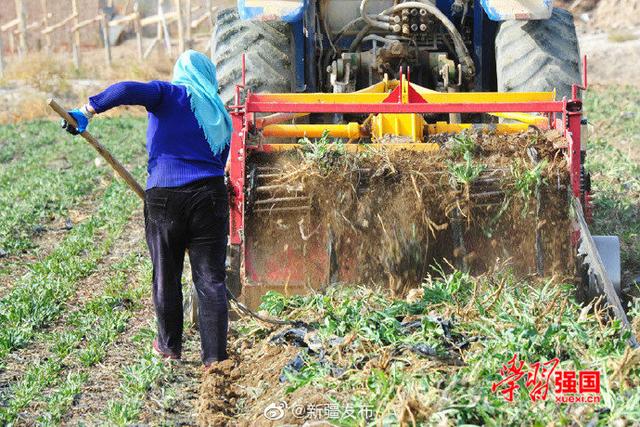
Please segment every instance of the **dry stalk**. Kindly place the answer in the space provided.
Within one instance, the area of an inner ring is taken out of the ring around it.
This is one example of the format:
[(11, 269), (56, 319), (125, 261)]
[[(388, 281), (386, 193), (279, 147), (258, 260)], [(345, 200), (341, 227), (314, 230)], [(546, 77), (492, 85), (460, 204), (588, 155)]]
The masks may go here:
[(422, 195), (418, 188), (415, 177), (414, 177), (413, 173), (410, 175), (414, 190), (415, 190), (418, 201), (421, 201), (422, 199)]
[(471, 297), (469, 301), (465, 307), (461, 311), (462, 317), (468, 319), (472, 317), (468, 314), (472, 311), (476, 303), (478, 287), (478, 280), (474, 280), (473, 283), (473, 289)]
[(376, 213), (377, 217), (381, 225), (383, 231), (387, 239), (390, 239), (390, 237), (385, 227), (385, 225), (379, 213)]
[(562, 318), (566, 309), (568, 300), (567, 299), (563, 299), (562, 306), (561, 304), (560, 310), (558, 315), (557, 324), (561, 324), (562, 322)]
[(415, 417), (410, 407), (409, 402), (407, 398), (404, 398), (401, 404), (401, 406), (402, 410), (399, 418), (399, 422), (400, 426), (406, 426), (407, 424), (406, 416), (408, 415), (411, 421), (411, 425), (415, 427), (417, 425)]
[(298, 222), (301, 239), (305, 242), (309, 240), (309, 238), (316, 234), (319, 230), (322, 224), (319, 224), (312, 232), (307, 235), (304, 232), (304, 227), (303, 229), (304, 222), (304, 218), (302, 217)]
[(615, 368), (613, 373), (610, 377), (609, 381), (610, 387), (613, 380), (617, 378), (618, 382), (622, 385), (625, 379), (628, 375), (631, 370), (636, 366), (640, 364), (640, 349), (632, 349), (631, 347), (627, 347), (624, 353), (622, 358)]
[(505, 285), (505, 280), (501, 280), (498, 289), (492, 294), (484, 300), (481, 304), (484, 307), (484, 306), (488, 301), (493, 300), (490, 305), (484, 308), (485, 312), (486, 311), (489, 311), (497, 301), (499, 298)]
[(601, 295), (594, 304), (594, 315), (598, 323), (601, 332), (606, 329), (606, 305), (602, 303), (603, 299)]
[(548, 305), (546, 307), (536, 318), (535, 324), (536, 328), (537, 330), (538, 328), (540, 323), (555, 307), (557, 303), (558, 297), (560, 295), (561, 291), (559, 288), (553, 295), (551, 299), (551, 303)]

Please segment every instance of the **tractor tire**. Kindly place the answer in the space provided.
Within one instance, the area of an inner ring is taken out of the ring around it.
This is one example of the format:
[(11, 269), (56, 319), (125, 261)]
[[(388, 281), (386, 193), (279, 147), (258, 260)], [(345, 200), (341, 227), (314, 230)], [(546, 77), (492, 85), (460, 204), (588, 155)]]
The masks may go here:
[(497, 82), (499, 92), (551, 91), (556, 88), (558, 100), (565, 96), (570, 100), (572, 85), (581, 82), (580, 57), (579, 46), (572, 14), (566, 10), (554, 8), (550, 19), (525, 21), (512, 20), (501, 23), (495, 41)]
[(217, 17), (214, 33), (214, 54), (213, 61), (216, 65), (221, 98), (227, 106), (234, 100), (235, 90), (235, 85), (241, 83), (242, 73), (242, 54), (246, 53), (246, 80), (247, 86), (253, 93), (289, 93), (293, 91), (293, 78), (291, 58), (292, 48), (292, 37), (290, 25), (284, 22), (276, 21), (263, 22), (242, 20), (235, 8), (221, 10)]

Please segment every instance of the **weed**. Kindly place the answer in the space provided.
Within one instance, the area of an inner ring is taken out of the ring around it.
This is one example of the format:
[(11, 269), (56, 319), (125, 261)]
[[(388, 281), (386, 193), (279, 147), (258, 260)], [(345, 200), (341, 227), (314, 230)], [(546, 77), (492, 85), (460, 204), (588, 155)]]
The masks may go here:
[(607, 39), (612, 42), (620, 43), (628, 41), (637, 40), (640, 36), (636, 33), (632, 31), (627, 31), (620, 30), (616, 31), (612, 31), (607, 34)]
[[(542, 175), (548, 164), (546, 160), (541, 161), (532, 167), (528, 167), (524, 162), (517, 160), (511, 165), (511, 171), (513, 178), (513, 192), (522, 198), (523, 204), (521, 215), (525, 217), (529, 209), (529, 204), (532, 198), (539, 193), (542, 186), (546, 184), (546, 180)], [(499, 216), (504, 212), (501, 209)]]
[(456, 184), (460, 184), (468, 187), (473, 181), (477, 179), (486, 168), (486, 166), (481, 164), (474, 164), (471, 151), (465, 151), (463, 155), (464, 162), (449, 162), (448, 167), (450, 173)]
[(325, 130), (321, 138), (312, 141), (306, 137), (299, 140), (305, 159), (318, 164), (323, 169), (331, 166), (335, 160), (344, 154), (344, 143), (339, 140), (333, 139), (330, 137), (329, 132)]
[[(342, 411), (336, 425), (368, 425), (374, 421), (384, 425), (398, 425), (409, 410), (418, 425), (444, 424), (539, 425), (596, 419), (600, 425), (607, 425), (622, 417), (632, 423), (640, 420), (636, 399), (625, 393), (638, 386), (638, 366), (632, 367), (624, 382), (611, 379), (614, 366), (625, 357), (627, 333), (622, 333), (619, 322), (603, 324), (596, 313), (584, 308), (574, 300), (572, 286), (549, 281), (530, 283), (518, 280), (506, 272), (475, 279), (460, 271), (426, 280), (419, 299), (412, 302), (393, 300), (380, 293), (362, 288), (335, 287), (327, 290), (326, 294), (290, 298), (274, 293), (265, 295), (261, 308), (285, 318), (310, 320), (318, 335), (324, 337), (354, 337), (347, 348), (326, 350), (320, 357), (302, 353), (303, 366), (298, 370), (283, 370), (287, 382), (281, 386), (294, 399), (312, 390), (316, 393), (329, 396), (343, 409), (348, 405), (356, 410), (349, 413)], [(601, 412), (596, 405), (579, 405), (567, 407), (556, 404), (550, 387), (551, 397), (532, 406), (523, 380), (513, 402), (506, 402), (500, 394), (491, 392), (491, 384), (500, 379), (499, 370), (515, 352), (529, 363), (559, 358), (558, 370), (599, 370), (609, 381), (602, 382), (602, 396), (609, 411)], [(442, 364), (435, 364), (432, 360), (414, 357), (401, 350), (423, 344), (438, 348)], [(455, 340), (473, 340), (474, 344), (456, 350), (464, 360), (463, 366), (447, 367), (445, 356)], [(364, 358), (368, 361), (366, 369), (345, 369), (337, 376), (327, 367)], [(244, 330), (261, 334), (259, 327), (253, 328), (250, 321)], [(420, 328), (406, 330), (416, 319), (420, 319)], [(452, 317), (445, 323), (438, 313), (448, 313)], [(420, 403), (407, 408), (407, 399)], [(632, 312), (640, 312), (640, 303), (636, 303)]]
[(131, 365), (124, 368), (122, 372), (120, 385), (117, 391), (118, 397), (109, 401), (103, 415), (107, 423), (114, 425), (129, 425), (137, 421), (141, 410), (144, 398), (153, 385), (161, 381), (169, 375), (169, 368), (165, 361), (161, 360), (151, 350), (151, 341), (155, 335), (155, 330), (146, 327), (135, 339), (140, 345), (139, 358)]
[(546, 182), (543, 176), (543, 172), (548, 164), (546, 160), (541, 161), (531, 168), (529, 168), (517, 159), (514, 165), (510, 166), (514, 181), (514, 191), (520, 195), (527, 202)]
[(466, 154), (469, 153), (474, 154), (476, 150), (476, 144), (475, 139), (466, 133), (462, 133), (457, 135), (451, 136), (447, 142), (447, 146), (450, 151), (453, 158), (463, 158), (464, 160)]

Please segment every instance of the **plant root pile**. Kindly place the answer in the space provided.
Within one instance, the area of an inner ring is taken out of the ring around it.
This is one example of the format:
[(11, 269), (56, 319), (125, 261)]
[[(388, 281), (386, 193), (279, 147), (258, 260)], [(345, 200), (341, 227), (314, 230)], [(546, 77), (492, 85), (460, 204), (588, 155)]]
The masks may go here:
[[(259, 170), (266, 170), (273, 178), (266, 187), (258, 180), (253, 189), (261, 209), (250, 208), (247, 217), (247, 237), (257, 282), (264, 283), (273, 270), (274, 259), (295, 263), (297, 258), (306, 258), (303, 264), (294, 265), (302, 281), (316, 289), (329, 283), (358, 283), (383, 285), (399, 296), (418, 284), (436, 265), (446, 268), (453, 267), (474, 273), (482, 273), (506, 262), (519, 274), (563, 274), (573, 267), (569, 244), (568, 174), (566, 160), (562, 153), (562, 138), (558, 133), (532, 130), (528, 133), (508, 135), (473, 133), (431, 141), (439, 144), (442, 149), (432, 152), (417, 152), (405, 150), (367, 150), (354, 154), (344, 145), (324, 138), (314, 142), (306, 141), (299, 152), (253, 155), (248, 163)], [(292, 196), (308, 198), (308, 209), (287, 210), (267, 201), (287, 199)], [(289, 276), (278, 280), (295, 282), (296, 278)]]

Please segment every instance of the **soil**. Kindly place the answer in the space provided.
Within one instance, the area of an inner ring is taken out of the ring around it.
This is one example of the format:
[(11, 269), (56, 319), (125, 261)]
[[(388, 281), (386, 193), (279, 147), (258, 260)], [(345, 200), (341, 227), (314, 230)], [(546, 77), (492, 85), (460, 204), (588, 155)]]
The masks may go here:
[(607, 1), (601, 0), (556, 0), (556, 7), (562, 7), (573, 13), (577, 29), (582, 55), (586, 55), (588, 59), (589, 80), (591, 84), (606, 85), (639, 85), (638, 73), (636, 65), (640, 60), (640, 0)]
[(640, 0), (621, 0), (617, 1), (603, 0), (556, 0), (554, 6), (568, 10), (576, 17), (577, 25), (583, 29), (588, 26), (594, 29), (606, 31), (637, 28), (640, 24)]
[(588, 76), (590, 84), (605, 85), (623, 85), (640, 86), (637, 65), (640, 61), (640, 26), (630, 32), (635, 39), (619, 41), (612, 39), (610, 33), (600, 32), (587, 33), (580, 36), (581, 53), (587, 56), (588, 64)]
[[(142, 425), (197, 426), (196, 418), (199, 399), (199, 391), (204, 371), (200, 356), (200, 340), (198, 330), (190, 328), (185, 330), (183, 338), (183, 355), (181, 361), (172, 365), (171, 373), (166, 387), (156, 387), (152, 388), (145, 400), (140, 419)], [(153, 316), (150, 306), (150, 311), (146, 318), (146, 325)], [(151, 300), (147, 301), (151, 307)]]
[(578, 0), (580, 1), (572, 0), (556, 0), (554, 6), (569, 10), (575, 15), (578, 15), (584, 13), (588, 13), (592, 11), (598, 4), (599, 0)]
[(237, 4), (237, 0), (220, 0), (217, 2), (221, 5), (219, 6), (220, 8), (235, 7)]
[[(330, 386), (310, 385), (289, 389), (292, 385), (283, 374), (284, 370), (300, 358), (311, 354), (304, 344), (299, 345), (294, 342), (277, 342), (275, 338), (287, 331), (289, 327), (265, 327), (240, 335), (239, 328), (243, 320), (232, 325), (232, 337), (229, 344), (230, 359), (210, 368), (205, 374), (200, 391), (198, 422), (199, 426), (259, 426), (332, 425), (325, 421), (332, 417), (325, 412), (332, 407), (349, 408), (351, 396), (341, 395), (333, 391)], [(334, 346), (329, 345), (313, 357), (319, 357), (331, 366), (358, 365), (354, 368), (367, 373), (377, 369), (386, 370), (394, 356), (386, 349), (365, 346), (370, 354), (364, 357), (351, 346), (353, 336)], [(459, 358), (455, 360), (419, 357), (409, 352), (403, 352), (402, 357), (407, 372), (427, 372), (431, 370), (455, 370), (462, 362)], [(429, 410), (419, 403), (408, 398), (406, 403), (414, 414), (427, 414)], [(304, 339), (306, 343), (313, 342), (313, 332), (308, 332)], [(337, 372), (333, 381), (341, 381)]]
[[(230, 359), (210, 367), (206, 372), (200, 388), (200, 399), (198, 409), (198, 424), (202, 426), (274, 426), (300, 422), (290, 411), (283, 418), (270, 422), (263, 415), (270, 405), (285, 401), (290, 409), (302, 405), (328, 403), (327, 396), (321, 396), (307, 390), (300, 390), (287, 395), (279, 379), (282, 373), (282, 368), (295, 357), (300, 350), (293, 346), (283, 346), (271, 344), (268, 339), (258, 340), (242, 338), (236, 334), (230, 338), (229, 346), (232, 350)], [(267, 332), (273, 335), (281, 330), (274, 329)]]
[(635, 28), (640, 27), (640, 0), (619, 0), (615, 1), (600, 1), (594, 11), (594, 25), (598, 28), (604, 30), (615, 30)]

